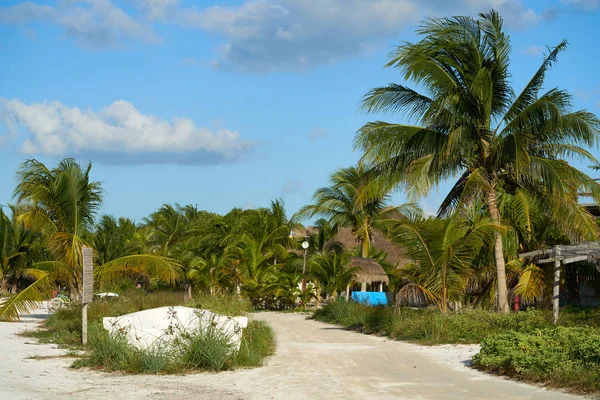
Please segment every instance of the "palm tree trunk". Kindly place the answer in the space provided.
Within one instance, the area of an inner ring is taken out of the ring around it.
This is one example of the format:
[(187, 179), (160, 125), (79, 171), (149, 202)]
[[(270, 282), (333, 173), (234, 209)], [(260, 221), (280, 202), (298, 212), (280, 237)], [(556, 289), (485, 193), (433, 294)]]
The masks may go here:
[(363, 258), (367, 258), (369, 257), (370, 247), (370, 238), (368, 232), (369, 231), (365, 229), (365, 233), (363, 237), (362, 244), (362, 256)]
[[(510, 309), (508, 301), (508, 294), (506, 278), (505, 262), (503, 252), (503, 244), (501, 232), (495, 232), (495, 237), (494, 254), (496, 266), (497, 278), (497, 289), (498, 311), (504, 313), (509, 313)], [(491, 217), (494, 222), (499, 225), (500, 223), (500, 217), (498, 207), (497, 207), (495, 186), (492, 186), (488, 194), (488, 205)]]
[(447, 269), (446, 263), (443, 263), (442, 270), (442, 311), (445, 315), (447, 312), (447, 294), (446, 279)]
[(0, 278), (0, 295), (2, 295), (6, 293), (7, 292), (8, 284), (6, 276), (2, 276), (4, 277)]

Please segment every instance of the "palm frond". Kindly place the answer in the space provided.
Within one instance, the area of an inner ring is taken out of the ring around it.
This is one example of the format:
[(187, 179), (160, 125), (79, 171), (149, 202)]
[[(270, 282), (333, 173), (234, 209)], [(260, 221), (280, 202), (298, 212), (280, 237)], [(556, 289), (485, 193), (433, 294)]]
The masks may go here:
[(40, 305), (41, 302), (48, 297), (50, 292), (52, 289), (52, 283), (48, 275), (39, 274), (40, 278), (17, 294), (6, 300), (0, 307), (0, 320), (10, 322), (19, 321), (21, 316), (30, 312)]
[(181, 266), (177, 261), (165, 257), (148, 254), (141, 255), (132, 255), (123, 257), (116, 259), (96, 268), (94, 272), (98, 279), (105, 281), (113, 281), (117, 278), (125, 276), (134, 276), (140, 274), (161, 280), (173, 286), (182, 276)]

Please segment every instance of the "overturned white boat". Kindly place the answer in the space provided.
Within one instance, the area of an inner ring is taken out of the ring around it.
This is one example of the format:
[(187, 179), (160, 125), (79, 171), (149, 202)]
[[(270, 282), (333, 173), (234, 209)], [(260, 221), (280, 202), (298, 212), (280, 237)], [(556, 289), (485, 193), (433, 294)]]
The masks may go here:
[(244, 328), (248, 327), (248, 317), (232, 317), (216, 314), (210, 311), (180, 306), (173, 307), (161, 307), (128, 314), (117, 317), (104, 317), (103, 326), (112, 335), (121, 335), (126, 338), (127, 342), (140, 349), (170, 349), (182, 335), (193, 335), (205, 333), (209, 330), (217, 329), (228, 340), (234, 351), (239, 350)]

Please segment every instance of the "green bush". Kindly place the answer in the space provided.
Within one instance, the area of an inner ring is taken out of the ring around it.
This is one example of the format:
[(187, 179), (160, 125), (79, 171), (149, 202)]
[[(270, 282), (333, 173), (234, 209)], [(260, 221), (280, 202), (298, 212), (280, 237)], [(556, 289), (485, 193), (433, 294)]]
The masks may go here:
[(182, 352), (182, 362), (188, 369), (194, 369), (220, 371), (227, 368), (231, 361), (234, 355), (233, 348), (229, 342), (230, 337), (219, 329), (210, 325), (206, 329), (202, 329), (193, 335), (186, 335), (182, 337), (182, 341), (179, 345)]
[[(381, 306), (373, 307), (355, 302), (341, 300), (329, 304), (314, 313), (314, 318), (321, 321), (338, 324), (350, 329), (359, 329), (363, 332), (387, 335), (395, 339), (412, 341), (427, 344), (456, 343), (478, 343), (489, 335), (511, 331), (527, 333), (551, 327), (551, 315), (549, 311), (528, 310), (517, 313), (503, 314), (485, 310), (468, 310), (443, 314), (436, 309), (424, 309), (402, 308), (398, 313), (390, 306)], [(582, 326), (597, 327), (600, 322), (600, 312), (596, 309), (583, 310), (567, 308), (561, 311), (561, 324), (572, 326)]]
[(577, 328), (557, 327), (527, 333), (511, 332), (490, 336), (483, 340), (481, 351), (473, 358), (474, 366), (483, 370), (512, 376), (530, 381), (547, 383), (554, 386), (567, 387), (582, 391), (600, 391), (600, 331), (593, 328)]
[(242, 316), (248, 314), (252, 308), (250, 301), (235, 295), (225, 294), (217, 294), (213, 295), (202, 293), (200, 293), (195, 295), (194, 299), (187, 304), (190, 307), (209, 310), (222, 315), (235, 316)]
[(261, 321), (254, 320), (249, 322), (248, 327), (244, 330), (240, 348), (234, 361), (234, 366), (239, 367), (254, 367), (262, 365), (266, 357), (274, 354), (275, 346), (274, 335), (270, 326)]

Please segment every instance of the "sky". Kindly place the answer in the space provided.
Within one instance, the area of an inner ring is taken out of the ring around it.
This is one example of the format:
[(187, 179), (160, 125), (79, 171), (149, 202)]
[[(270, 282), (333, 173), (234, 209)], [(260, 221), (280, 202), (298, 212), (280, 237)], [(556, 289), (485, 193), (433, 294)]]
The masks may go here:
[[(309, 202), (316, 188), (327, 185), (329, 175), (337, 169), (354, 165), (361, 155), (352, 150), (355, 132), (367, 121), (407, 122), (402, 115), (366, 115), (358, 110), (360, 98), (371, 88), (393, 82), (404, 83), (398, 71), (383, 68), (389, 52), (402, 41), (416, 41), (415, 29), (425, 17), (475, 14), (494, 8), (502, 14), (512, 41), (511, 69), (515, 90), (520, 91), (539, 66), (546, 50), (567, 38), (569, 46), (547, 77), (545, 88), (559, 87), (572, 92), (574, 108), (600, 113), (600, 55), (597, 39), (600, 35), (600, 0), (241, 0), (233, 1), (137, 0), (93, 0), (23, 1), (2, 0), (0, 8), (0, 205), (14, 203), (15, 174), (21, 162), (33, 157), (51, 166), (68, 156), (82, 163), (92, 162), (91, 179), (103, 182), (104, 202), (100, 213), (128, 217), (139, 221), (165, 203), (192, 204), (212, 212), (225, 213), (234, 207), (249, 208), (268, 206), (271, 199), (282, 198), (290, 215)], [(419, 201), (427, 213), (435, 212), (450, 184), (446, 184)], [(392, 197), (396, 205), (407, 200), (400, 191)], [(595, 177), (585, 164), (577, 165)]]

